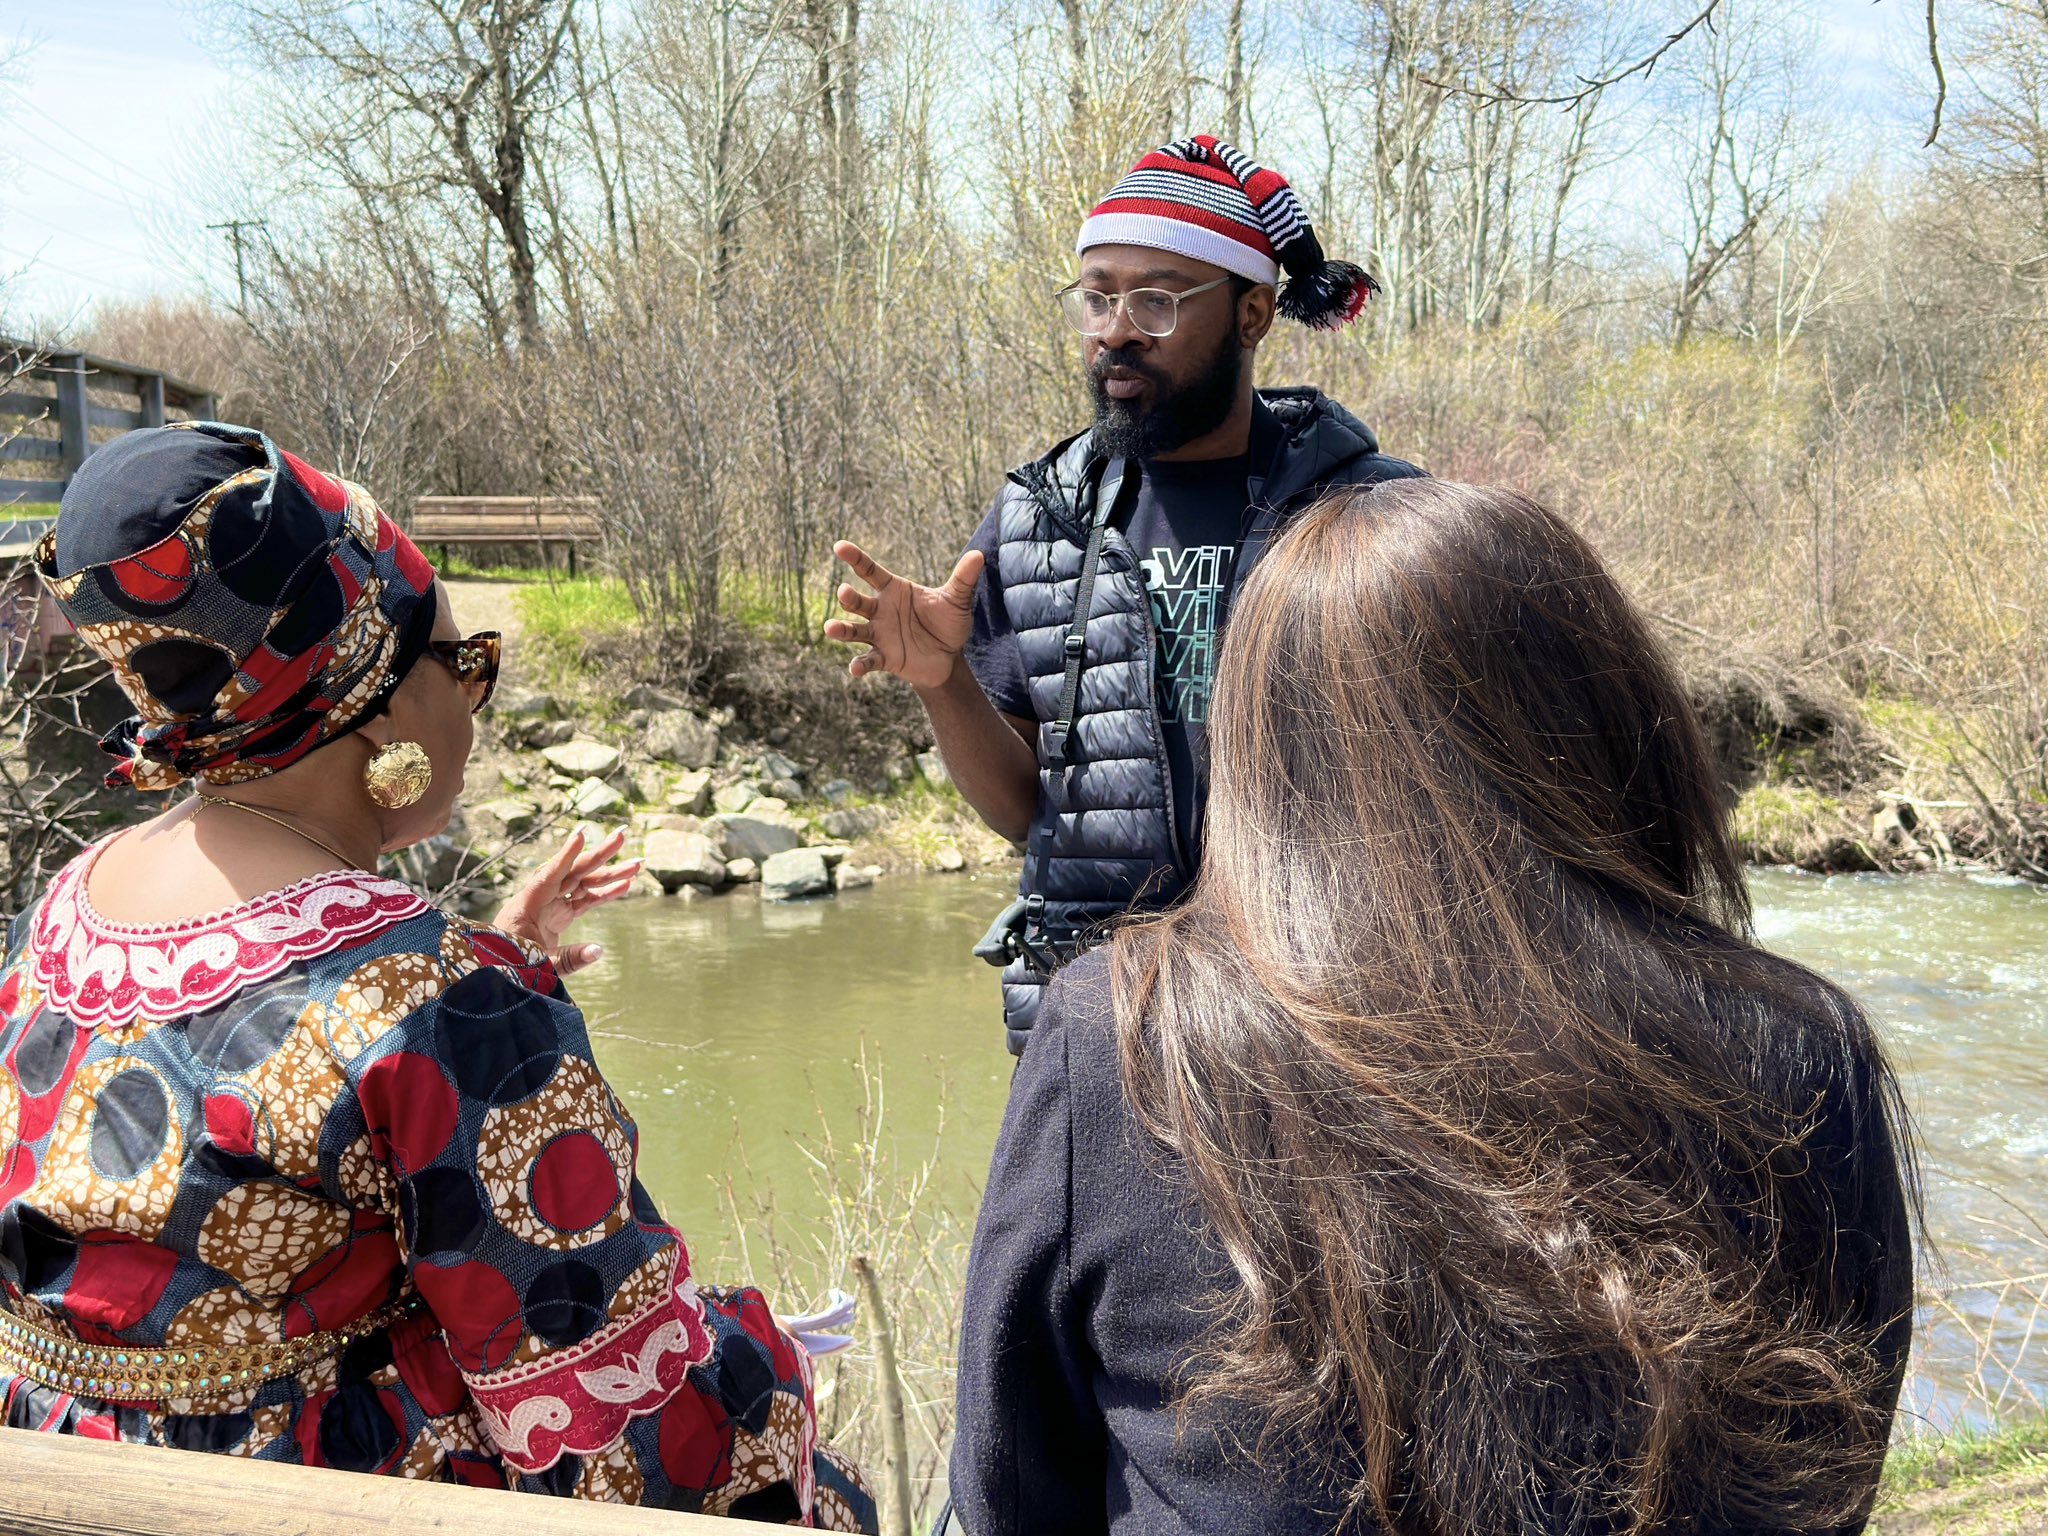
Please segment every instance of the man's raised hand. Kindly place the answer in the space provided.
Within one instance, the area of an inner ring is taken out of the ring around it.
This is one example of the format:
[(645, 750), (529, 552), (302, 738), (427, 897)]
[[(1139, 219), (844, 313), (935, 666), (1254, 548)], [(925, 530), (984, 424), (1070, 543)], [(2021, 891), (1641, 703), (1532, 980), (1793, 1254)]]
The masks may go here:
[(853, 544), (843, 541), (834, 545), (834, 554), (874, 590), (870, 596), (845, 583), (837, 591), (840, 607), (855, 618), (828, 620), (824, 631), (831, 640), (870, 647), (852, 659), (849, 669), (855, 678), (884, 670), (921, 689), (937, 689), (947, 684), (972, 632), (972, 598), (985, 561), (980, 551), (971, 550), (962, 557), (943, 586), (932, 589), (898, 577)]

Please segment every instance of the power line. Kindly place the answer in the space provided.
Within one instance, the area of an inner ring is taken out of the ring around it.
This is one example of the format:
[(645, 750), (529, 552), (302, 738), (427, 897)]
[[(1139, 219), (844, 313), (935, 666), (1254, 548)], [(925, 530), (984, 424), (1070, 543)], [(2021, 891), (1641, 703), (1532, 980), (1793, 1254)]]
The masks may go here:
[(75, 170), (97, 181), (102, 191), (109, 191), (125, 205), (131, 213), (140, 213), (135, 194), (115, 178), (93, 167), (17, 122), (13, 128), (49, 154), (54, 156)]
[(47, 259), (39, 251), (32, 256), (0, 245), (0, 257), (21, 263), (24, 273), (38, 269), (46, 269), (74, 279), (118, 292), (128, 297), (141, 298), (150, 296), (150, 291), (125, 283), (81, 271)]
[(0, 208), (0, 224), (18, 218), (30, 220), (54, 232), (127, 262), (138, 260), (138, 252), (131, 250), (121, 250), (100, 236), (89, 235), (50, 219), (39, 211), (16, 202)]

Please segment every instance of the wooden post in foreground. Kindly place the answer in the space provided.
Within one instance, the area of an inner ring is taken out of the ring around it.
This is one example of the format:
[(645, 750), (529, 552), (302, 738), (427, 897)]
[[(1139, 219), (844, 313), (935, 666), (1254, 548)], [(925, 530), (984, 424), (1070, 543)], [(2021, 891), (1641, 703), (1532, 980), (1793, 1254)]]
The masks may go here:
[(851, 1266), (862, 1291), (862, 1303), (867, 1316), (881, 1396), (881, 1421), (884, 1465), (881, 1471), (887, 1496), (882, 1509), (884, 1536), (912, 1536), (912, 1506), (904, 1403), (892, 1331), (875, 1270), (867, 1256), (855, 1256)]
[(0, 1429), (0, 1536), (362, 1536), (416, 1536), (429, 1532), (449, 1536), (622, 1536), (729, 1536), (748, 1527), (711, 1517), (276, 1463), (13, 1429)]

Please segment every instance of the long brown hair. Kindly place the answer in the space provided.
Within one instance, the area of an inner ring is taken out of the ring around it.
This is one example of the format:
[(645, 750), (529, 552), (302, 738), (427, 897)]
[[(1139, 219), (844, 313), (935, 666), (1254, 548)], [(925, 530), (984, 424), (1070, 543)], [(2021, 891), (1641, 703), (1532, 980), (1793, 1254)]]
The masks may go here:
[(1818, 1150), (1823, 1104), (1849, 1107), (1894, 1164), (1854, 1176), (1909, 1180), (1891, 1079), (1859, 1009), (1820, 977), (1756, 948), (1720, 784), (1694, 713), (1643, 622), (1585, 542), (1556, 516), (1510, 492), (1411, 480), (1332, 496), (1279, 539), (1238, 600), (1216, 686), (1204, 869), (1181, 907), (1121, 931), (1111, 951), (1126, 1089), (1143, 1125), (1181, 1160), (1234, 1271), (1237, 1293), (1185, 1401), (1228, 1399), (1263, 1410), (1269, 1439), (1337, 1470), (1348, 1512), (1412, 1533), (1816, 1527), (1861, 1513), (1883, 1456), (1892, 1405), (1874, 1320), (1858, 1315), (1837, 1262), (1834, 1202), (1854, 1153)]

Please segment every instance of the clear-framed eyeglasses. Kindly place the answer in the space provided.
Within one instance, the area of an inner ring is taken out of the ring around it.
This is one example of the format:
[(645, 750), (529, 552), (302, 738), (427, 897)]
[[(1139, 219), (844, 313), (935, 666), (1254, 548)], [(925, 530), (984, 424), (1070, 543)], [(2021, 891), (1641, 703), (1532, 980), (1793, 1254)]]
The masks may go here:
[(1074, 284), (1058, 290), (1056, 296), (1069, 325), (1084, 337), (1096, 338), (1113, 328), (1120, 307), (1136, 330), (1157, 340), (1171, 335), (1176, 328), (1180, 303), (1231, 281), (1226, 276), (1178, 293), (1162, 288), (1144, 287), (1113, 294)]

